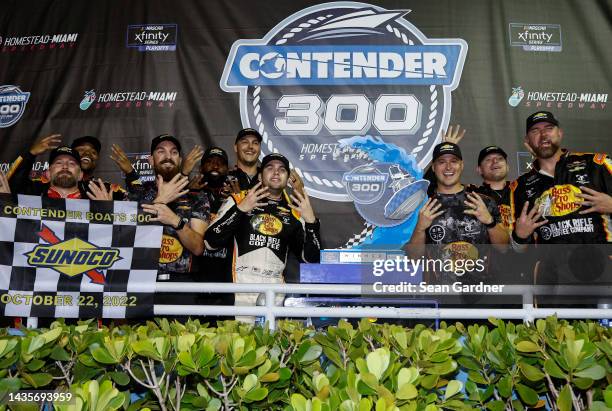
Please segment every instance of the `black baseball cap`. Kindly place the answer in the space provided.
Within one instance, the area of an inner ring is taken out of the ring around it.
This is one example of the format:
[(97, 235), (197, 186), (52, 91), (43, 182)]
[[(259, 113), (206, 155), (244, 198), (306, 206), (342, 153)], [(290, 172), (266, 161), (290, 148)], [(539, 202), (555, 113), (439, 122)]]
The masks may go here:
[(203, 163), (208, 159), (212, 157), (217, 157), (221, 158), (226, 162), (224, 163), (228, 164), (228, 156), (226, 152), (226, 151), (219, 147), (209, 147), (205, 152), (202, 158), (201, 162)]
[(52, 164), (57, 157), (63, 155), (67, 155), (73, 157), (80, 166), (80, 156), (78, 152), (70, 146), (63, 145), (54, 149), (50, 152), (49, 159), (49, 164)]
[(263, 139), (260, 133), (256, 130), (252, 128), (246, 128), (239, 131), (235, 140), (236, 144), (239, 140), (248, 135), (252, 135), (256, 137), (260, 143)]
[(529, 132), (530, 128), (534, 125), (541, 122), (547, 122), (558, 126), (559, 124), (558, 120), (554, 116), (551, 112), (545, 111), (539, 111), (530, 115), (526, 120), (526, 132)]
[(490, 154), (495, 153), (502, 155), (506, 160), (507, 156), (507, 155), (505, 151), (501, 148), (497, 146), (493, 145), (483, 148), (480, 152), (478, 158), (478, 165), (481, 165), (480, 164), (485, 157)]
[(450, 154), (454, 155), (460, 159), (462, 159), (462, 154), (460, 149), (457, 144), (447, 142), (443, 142), (435, 146), (432, 157), (432, 161), (434, 161), (441, 156), (446, 154)]
[(151, 155), (159, 144), (165, 141), (169, 141), (173, 143), (176, 147), (179, 152), (180, 153), (182, 149), (181, 146), (180, 142), (173, 136), (168, 134), (163, 134), (154, 138), (151, 143)]
[(71, 147), (74, 149), (79, 146), (86, 144), (91, 144), (99, 154), (101, 150), (101, 143), (96, 137), (92, 136), (83, 136), (76, 139), (72, 142)]
[(261, 164), (262, 171), (264, 167), (270, 162), (274, 160), (277, 160), (282, 162), (289, 173), (290, 169), (289, 160), (284, 156), (278, 153), (272, 153), (267, 155), (262, 159)]

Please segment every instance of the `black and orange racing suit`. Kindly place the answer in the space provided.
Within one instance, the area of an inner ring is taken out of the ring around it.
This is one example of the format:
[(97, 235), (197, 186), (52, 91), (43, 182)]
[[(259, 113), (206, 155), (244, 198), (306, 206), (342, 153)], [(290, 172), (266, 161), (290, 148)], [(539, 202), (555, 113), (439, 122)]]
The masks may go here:
[[(521, 239), (513, 232), (512, 245), (515, 250), (524, 249), (527, 242), (544, 246), (536, 247), (538, 264), (533, 268), (534, 279), (536, 283), (556, 283), (567, 278), (571, 283), (587, 281), (590, 261), (588, 249), (602, 248), (604, 254), (611, 254), (608, 247), (612, 239), (612, 231), (609, 214), (594, 212), (579, 214), (591, 206), (581, 204), (583, 199), (577, 196), (581, 191), (580, 187), (586, 187), (612, 196), (612, 162), (606, 154), (598, 153), (573, 153), (563, 149), (563, 153), (555, 168), (555, 175), (551, 176), (539, 170), (537, 160), (532, 165), (531, 170), (521, 176), (511, 184), (510, 204), (514, 221), (519, 218), (525, 202), (529, 201), (529, 212), (535, 205), (548, 222), (539, 227), (527, 241)], [(581, 245), (579, 254), (574, 253), (575, 246), (557, 246), (560, 244), (591, 244), (586, 248)], [(577, 261), (581, 261), (581, 267), (573, 267)]]
[[(240, 201), (241, 195), (234, 195), (229, 197), (221, 207), (216, 218), (208, 228), (205, 234), (205, 244), (207, 249), (212, 250), (224, 247), (234, 241), (233, 270), (233, 279), (235, 283), (284, 283), (283, 273), (286, 264), (288, 252), (291, 251), (303, 261), (309, 263), (316, 263), (320, 261), (320, 246), (319, 221), (312, 223), (306, 223), (297, 212), (290, 208), (285, 194), (280, 200), (267, 199), (267, 205), (258, 207), (247, 213), (241, 211), (237, 206)], [(242, 293), (236, 295), (235, 305), (250, 306), (256, 305), (258, 293)]]

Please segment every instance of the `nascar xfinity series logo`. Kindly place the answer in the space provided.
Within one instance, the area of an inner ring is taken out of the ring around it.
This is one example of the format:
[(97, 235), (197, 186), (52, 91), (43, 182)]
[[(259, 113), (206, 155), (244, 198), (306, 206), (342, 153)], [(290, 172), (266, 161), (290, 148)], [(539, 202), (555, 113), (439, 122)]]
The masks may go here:
[(333, 2), (310, 7), (292, 15), (277, 25), (262, 39), (237, 41), (233, 44), (220, 84), (225, 92), (239, 92), (243, 126), (257, 128), (263, 136), (262, 154), (277, 151), (287, 155), (298, 173), (302, 175), (309, 192), (316, 197), (333, 201), (351, 201), (351, 195), (347, 192), (345, 174), (368, 161), (368, 156), (352, 146), (339, 144), (341, 138), (360, 136), (375, 136), (384, 142), (413, 156), (421, 167), (430, 161), (431, 152), (442, 130), (448, 125), (451, 105), (450, 92), (458, 86), (468, 46), (462, 39), (429, 39), (407, 20), (408, 10), (388, 10), (364, 3), (350, 2)]
[(117, 261), (121, 259), (119, 255), (119, 250), (115, 248), (99, 247), (75, 237), (69, 240), (61, 241), (51, 229), (44, 225), (39, 235), (47, 244), (36, 245), (33, 250), (25, 254), (28, 258), (28, 264), (35, 267), (47, 267), (67, 276), (72, 277), (82, 274), (87, 275), (93, 283), (100, 284), (105, 284), (105, 279), (104, 274), (98, 270), (110, 268)]
[(25, 108), (30, 96), (30, 92), (23, 92), (18, 86), (10, 85), (0, 86), (0, 128), (4, 128), (9, 127), (19, 121), (25, 110)]

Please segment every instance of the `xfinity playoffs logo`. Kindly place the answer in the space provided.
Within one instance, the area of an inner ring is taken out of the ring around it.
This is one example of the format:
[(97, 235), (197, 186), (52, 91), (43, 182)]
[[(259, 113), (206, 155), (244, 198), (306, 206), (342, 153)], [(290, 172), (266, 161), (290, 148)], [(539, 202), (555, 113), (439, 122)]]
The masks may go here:
[(96, 109), (127, 108), (135, 107), (140, 108), (153, 107), (172, 108), (179, 92), (173, 91), (136, 91), (106, 92), (98, 93), (93, 89), (84, 92), (84, 95), (78, 107), (84, 111), (89, 109), (92, 105)]
[(22, 116), (25, 110), (25, 108), (30, 96), (30, 92), (23, 92), (18, 86), (10, 85), (0, 86), (0, 128), (5, 128), (14, 125)]
[(232, 46), (220, 83), (223, 91), (240, 93), (241, 114), (243, 126), (258, 129), (263, 137), (262, 154), (278, 151), (287, 156), (298, 173), (302, 175), (309, 192), (316, 197), (333, 201), (351, 201), (342, 176), (368, 161), (368, 155), (358, 149), (338, 144), (341, 138), (372, 135), (392, 147), (405, 149), (422, 167), (430, 161), (432, 149), (450, 118), (450, 92), (458, 86), (468, 46), (462, 39), (429, 39), (405, 18), (411, 10), (387, 10), (377, 6), (354, 2), (333, 2), (310, 7), (292, 15), (277, 25), (262, 39), (238, 40)]
[(79, 33), (61, 33), (59, 34), (47, 34), (24, 36), (10, 36), (0, 37), (0, 51), (3, 52), (28, 51), (45, 50), (62, 49), (74, 47), (78, 41)]
[(508, 100), (508, 104), (513, 107), (521, 106), (534, 108), (581, 109), (604, 110), (607, 105), (608, 94), (606, 93), (556, 91), (542, 90), (524, 90), (522, 86), (512, 87), (512, 92)]
[(140, 51), (144, 52), (149, 51), (175, 51), (177, 42), (177, 32), (178, 28), (177, 24), (150, 24), (146, 25), (129, 25), (127, 31), (127, 48), (136, 48)]
[(557, 24), (534, 24), (510, 23), (509, 28), (510, 42), (511, 46), (521, 47), (526, 51), (534, 51), (557, 52), (562, 51), (562, 47), (561, 26)]

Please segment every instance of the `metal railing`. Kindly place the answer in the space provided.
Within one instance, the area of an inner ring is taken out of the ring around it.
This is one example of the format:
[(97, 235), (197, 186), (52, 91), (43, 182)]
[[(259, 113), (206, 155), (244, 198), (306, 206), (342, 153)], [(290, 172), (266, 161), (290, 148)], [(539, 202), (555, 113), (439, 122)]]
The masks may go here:
[[(381, 318), (398, 319), (485, 319), (491, 317), (506, 319), (519, 319), (530, 321), (556, 314), (559, 318), (574, 319), (612, 319), (612, 308), (607, 304), (601, 304), (599, 308), (535, 308), (533, 302), (536, 295), (562, 295), (571, 296), (581, 295), (600, 296), (604, 299), (610, 299), (612, 295), (612, 285), (585, 286), (581, 285), (556, 285), (552, 286), (506, 285), (500, 295), (509, 295), (522, 296), (522, 308), (456, 308), (376, 307), (287, 307), (274, 305), (276, 294), (346, 295), (363, 296), (363, 285), (351, 284), (244, 284), (222, 283), (183, 283), (157, 282), (155, 292), (198, 293), (263, 293), (265, 297), (265, 306), (225, 306), (203, 305), (154, 305), (154, 314), (180, 316), (197, 315), (248, 316), (265, 317), (270, 329), (275, 329), (277, 317)], [(469, 293), (457, 293), (421, 292), (418, 295), (446, 295), (479, 294), (475, 292)]]

